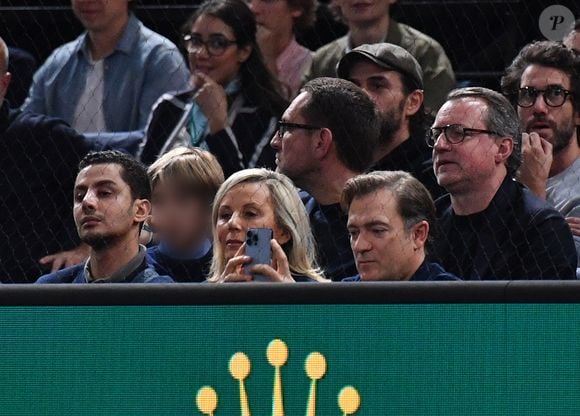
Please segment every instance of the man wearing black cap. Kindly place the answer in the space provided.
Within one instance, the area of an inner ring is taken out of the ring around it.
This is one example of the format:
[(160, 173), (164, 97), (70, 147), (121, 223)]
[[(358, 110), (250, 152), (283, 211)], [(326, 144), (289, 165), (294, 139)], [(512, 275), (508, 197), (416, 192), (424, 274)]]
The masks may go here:
[(374, 102), (380, 111), (382, 120), (381, 135), (381, 142), (375, 154), (372, 170), (396, 171), (401, 170), (408, 172), (421, 181), (435, 198), (443, 194), (443, 190), (437, 183), (432, 167), (431, 152), (424, 140), (426, 130), (431, 120), (424, 107), (423, 74), (421, 67), (411, 54), (399, 46), (387, 43), (362, 45), (347, 53), (340, 61), (337, 68), (338, 77), (350, 80), (365, 91)]
[(434, 39), (414, 28), (391, 19), (392, 11), (395, 6), (396, 0), (378, 0), (362, 2), (358, 0), (333, 0), (333, 4), (349, 28), (349, 32), (344, 36), (318, 49), (314, 54), (311, 67), (304, 79), (309, 80), (319, 77), (335, 77), (337, 64), (344, 55), (351, 50), (364, 44), (371, 44), (385, 42), (401, 46), (415, 57), (423, 70), (423, 75), (426, 94), (426, 100), (425, 105), (432, 111), (436, 111), (445, 100), (446, 94), (455, 86), (455, 76), (450, 62), (442, 46)]

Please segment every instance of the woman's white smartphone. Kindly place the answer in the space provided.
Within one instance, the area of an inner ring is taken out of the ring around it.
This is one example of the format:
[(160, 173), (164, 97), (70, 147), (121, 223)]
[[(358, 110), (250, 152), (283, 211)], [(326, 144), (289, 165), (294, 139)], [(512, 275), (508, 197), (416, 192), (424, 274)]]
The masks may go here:
[[(272, 256), (271, 245), (271, 240), (273, 236), (273, 231), (269, 228), (251, 228), (247, 230), (246, 237), (245, 255), (250, 256), (252, 261), (245, 266), (245, 270), (247, 274), (252, 274), (248, 271), (253, 265), (262, 264), (270, 265)], [(262, 275), (258, 274), (253, 274), (253, 281), (269, 281), (269, 279)]]

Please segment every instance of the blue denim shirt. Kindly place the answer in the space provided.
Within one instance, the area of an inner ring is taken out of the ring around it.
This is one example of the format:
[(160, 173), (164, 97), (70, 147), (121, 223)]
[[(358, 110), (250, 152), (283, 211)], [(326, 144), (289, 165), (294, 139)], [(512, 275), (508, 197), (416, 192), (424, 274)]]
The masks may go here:
[[(106, 127), (108, 132), (124, 132), (144, 129), (153, 105), (163, 93), (187, 88), (190, 76), (185, 60), (175, 45), (169, 40), (147, 28), (132, 14), (114, 52), (105, 59), (105, 73), (103, 99), (103, 110)], [(89, 66), (88, 34), (85, 32), (76, 39), (56, 49), (36, 73), (28, 97), (23, 105), (23, 109), (60, 118), (71, 124), (77, 103), (83, 91)]]

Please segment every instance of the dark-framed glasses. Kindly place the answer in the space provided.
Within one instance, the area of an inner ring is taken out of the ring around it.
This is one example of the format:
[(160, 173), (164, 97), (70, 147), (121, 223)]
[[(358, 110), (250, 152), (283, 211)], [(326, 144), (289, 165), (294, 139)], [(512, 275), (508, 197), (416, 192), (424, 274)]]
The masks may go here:
[(541, 94), (545, 104), (551, 107), (559, 107), (563, 105), (568, 97), (571, 96), (571, 92), (558, 85), (549, 85), (545, 90), (540, 90), (533, 87), (526, 87), (520, 88), (517, 92), (517, 102), (518, 106), (525, 108), (531, 107), (535, 104), (537, 97)]
[(447, 142), (451, 144), (458, 144), (464, 141), (466, 137), (475, 134), (473, 133), (501, 136), (499, 133), (493, 131), (481, 129), (467, 128), (460, 124), (452, 124), (443, 126), (430, 128), (427, 133), (426, 138), (426, 142), (429, 147), (434, 147), (441, 134), (443, 134)]
[(293, 129), (300, 129), (312, 131), (322, 129), (322, 127), (306, 124), (294, 123), (282, 121), (278, 121), (277, 130), (277, 134), (279, 138), (283, 138), (284, 134), (289, 131)]
[(183, 35), (183, 42), (188, 53), (198, 53), (205, 47), (209, 55), (214, 56), (220, 56), (224, 54), (228, 47), (237, 43), (237, 41), (229, 39), (222, 35), (210, 35), (208, 39), (204, 40), (199, 34), (191, 33)]

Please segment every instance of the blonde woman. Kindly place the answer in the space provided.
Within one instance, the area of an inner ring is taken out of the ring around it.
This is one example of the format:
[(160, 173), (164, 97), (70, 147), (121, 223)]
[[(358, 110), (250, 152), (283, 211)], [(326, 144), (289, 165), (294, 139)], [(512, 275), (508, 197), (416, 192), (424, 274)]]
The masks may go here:
[[(315, 259), (315, 247), (306, 212), (295, 187), (286, 176), (266, 169), (247, 169), (234, 174), (225, 181), (218, 191), (214, 203), (212, 217), (214, 236), (214, 251), (209, 281), (214, 283), (229, 282), (245, 282), (252, 281), (255, 274), (259, 274), (274, 282), (325, 281), (317, 267)], [(244, 266), (251, 261), (251, 257), (245, 255), (245, 241), (246, 233), (249, 228), (270, 228), (274, 232), (271, 242), (272, 254), (272, 261), (270, 265), (256, 265), (246, 272)]]

